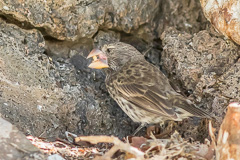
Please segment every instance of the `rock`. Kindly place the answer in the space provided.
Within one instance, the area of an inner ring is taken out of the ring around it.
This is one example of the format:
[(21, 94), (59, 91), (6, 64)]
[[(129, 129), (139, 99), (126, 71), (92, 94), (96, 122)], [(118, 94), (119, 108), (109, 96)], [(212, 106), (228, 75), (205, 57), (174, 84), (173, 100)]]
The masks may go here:
[(1, 21), (0, 26), (0, 42), (1, 46), (0, 53), (0, 89), (1, 93), (0, 104), (0, 112), (4, 118), (15, 124), (18, 128), (26, 134), (30, 134), (34, 136), (49, 137), (63, 137), (66, 130), (73, 133), (86, 135), (93, 134), (113, 134), (122, 137), (133, 132), (136, 125), (128, 118), (122, 118), (127, 117), (116, 104), (108, 95), (104, 83), (104, 74), (100, 71), (91, 71), (88, 67), (88, 61), (81, 55), (74, 55), (71, 59), (55, 58), (51, 58), (44, 54), (44, 46), (45, 42), (40, 32), (36, 30), (25, 30), (11, 24)]
[(200, 0), (203, 10), (204, 14), (209, 21), (211, 22), (215, 29), (221, 33), (225, 36), (239, 44), (240, 44), (240, 32), (239, 34), (240, 26), (240, 16), (239, 12), (240, 8), (240, 3), (238, 0), (220, 1), (216, 1)]
[(229, 67), (233, 65), (236, 61), (240, 53), (237, 46), (230, 42), (227, 42), (220, 38), (213, 37), (206, 31), (201, 31), (197, 34), (191, 35), (187, 33), (182, 33), (171, 28), (163, 33), (161, 37), (163, 44), (162, 63), (164, 67), (169, 73), (174, 74), (176, 78), (181, 80), (182, 84), (189, 90), (194, 91), (202, 76), (208, 76), (209, 78), (205, 84), (212, 86), (216, 81), (214, 77), (218, 77), (228, 70)]
[(33, 145), (32, 144), (25, 136), (25, 135), (20, 132), (17, 128), (7, 121), (1, 118), (0, 119), (0, 144), (1, 142), (0, 151), (0, 155), (1, 159), (8, 160), (24, 159), (29, 160), (41, 160), (46, 159), (46, 155), (45, 157), (43, 153), (41, 153), (39, 149)]
[(118, 33), (111, 31), (107, 31), (109, 32), (102, 31), (100, 30), (94, 38), (95, 48), (100, 48), (105, 44), (107, 44), (120, 41), (120, 33)]
[(11, 1), (6, 3), (3, 1), (0, 2), (0, 10), (6, 17), (10, 21), (18, 24), (25, 28), (40, 28), (44, 34), (55, 38), (59, 40), (68, 40), (75, 41), (81, 38), (90, 38), (94, 36), (100, 28), (118, 30), (127, 33), (133, 33), (147, 40), (152, 39), (153, 21), (155, 14), (158, 10), (159, 2), (154, 0), (144, 1), (135, 0), (133, 1), (104, 0), (100, 1), (87, 0), (75, 1), (62, 1), (58, 0), (41, 2), (37, 0), (32, 1), (25, 1), (21, 2), (15, 1)]
[(47, 56), (43, 54), (45, 42), (40, 32), (36, 30), (31, 30), (29, 31), (20, 29), (16, 26), (7, 24), (3, 21), (1, 21), (0, 41), (1, 45), (0, 53), (1, 67), (1, 79), (0, 83), (1, 97), (0, 102), (1, 100), (0, 112), (18, 127), (25, 133), (36, 135), (41, 135), (45, 130), (47, 126), (55, 126), (51, 130), (55, 130), (59, 126), (57, 121), (56, 114), (58, 114), (63, 103), (59, 100), (64, 96), (61, 90), (57, 88), (56, 82), (51, 69), (54, 67)]
[(180, 86), (186, 95), (200, 107), (211, 112), (211, 114), (217, 118), (217, 128), (219, 128), (221, 121), (225, 114), (225, 106), (231, 101), (240, 100), (239, 87), (239, 62), (237, 62), (240, 54), (238, 46), (231, 42), (212, 36), (206, 31), (201, 31), (193, 35), (183, 32), (178, 31), (172, 28), (170, 28), (162, 34), (161, 38), (163, 42), (163, 50), (161, 60), (164, 69), (169, 75), (171, 80)]
[(179, 31), (183, 31), (191, 34), (199, 32), (201, 30), (206, 28), (207, 22), (206, 18), (205, 18), (201, 8), (201, 4), (200, 4), (199, 0), (188, 0), (190, 1), (182, 0), (169, 0), (165, 1), (161, 1), (160, 6), (159, 12), (157, 16), (158, 25), (157, 27), (157, 31), (159, 35), (160, 36), (164, 31), (170, 27), (174, 27), (178, 29)]
[(234, 64), (218, 79), (219, 89), (221, 92), (223, 96), (230, 98), (236, 101), (238, 101), (240, 98), (240, 64), (240, 59), (238, 59), (238, 61)]

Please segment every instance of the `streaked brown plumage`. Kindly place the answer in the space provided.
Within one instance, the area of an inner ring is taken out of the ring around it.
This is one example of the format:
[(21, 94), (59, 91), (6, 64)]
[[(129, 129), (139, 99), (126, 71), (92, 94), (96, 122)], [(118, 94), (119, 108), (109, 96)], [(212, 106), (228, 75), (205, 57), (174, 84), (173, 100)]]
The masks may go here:
[(105, 80), (108, 91), (112, 97), (122, 109), (133, 121), (142, 123), (143, 124), (151, 124), (160, 123), (166, 120), (180, 121), (185, 118), (193, 116), (210, 118), (209, 114), (194, 106), (195, 105), (174, 90), (165, 76), (157, 67), (147, 62), (142, 54), (132, 46), (121, 42), (110, 44), (102, 47), (102, 51), (96, 50), (91, 52), (88, 57), (99, 56), (99, 59), (93, 61), (90, 67), (95, 68), (101, 63), (105, 63), (106, 73), (107, 75)]

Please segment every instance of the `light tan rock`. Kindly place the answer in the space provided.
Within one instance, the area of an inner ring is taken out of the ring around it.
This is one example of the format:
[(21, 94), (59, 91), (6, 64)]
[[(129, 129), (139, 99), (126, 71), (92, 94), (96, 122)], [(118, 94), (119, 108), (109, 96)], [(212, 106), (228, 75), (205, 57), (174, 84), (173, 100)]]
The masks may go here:
[(204, 13), (206, 17), (212, 24), (215, 28), (215, 29), (221, 33), (225, 36), (239, 44), (240, 44), (240, 1), (238, 0), (226, 0), (228, 1), (223, 0), (217, 1), (219, 0), (200, 0), (203, 10)]

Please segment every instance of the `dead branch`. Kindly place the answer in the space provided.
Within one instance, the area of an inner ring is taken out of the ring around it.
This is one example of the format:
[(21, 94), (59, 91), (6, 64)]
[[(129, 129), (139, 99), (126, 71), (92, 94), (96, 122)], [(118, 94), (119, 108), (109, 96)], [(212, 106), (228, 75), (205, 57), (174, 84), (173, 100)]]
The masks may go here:
[(110, 150), (106, 153), (105, 152), (104, 158), (107, 159), (111, 158), (116, 151), (119, 150), (123, 150), (132, 154), (136, 156), (136, 159), (144, 159), (144, 152), (141, 151), (136, 148), (131, 146), (129, 143), (125, 143), (121, 141), (117, 138), (113, 136), (83, 136), (75, 138), (75, 141), (76, 143), (82, 141), (87, 141), (93, 144), (102, 143), (112, 143), (114, 144), (114, 148)]

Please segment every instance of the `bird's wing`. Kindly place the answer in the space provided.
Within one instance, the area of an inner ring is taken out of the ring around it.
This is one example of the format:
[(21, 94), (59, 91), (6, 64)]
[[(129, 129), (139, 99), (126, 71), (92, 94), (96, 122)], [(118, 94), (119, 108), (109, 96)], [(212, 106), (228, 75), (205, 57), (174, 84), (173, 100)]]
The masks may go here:
[(206, 112), (198, 108), (192, 103), (173, 89), (165, 75), (156, 67), (149, 63), (145, 61), (139, 61), (137, 62), (128, 64), (123, 67), (117, 74), (117, 78), (113, 83), (115, 88), (119, 91), (122, 96), (130, 102), (136, 105), (136, 106), (149, 112), (157, 114), (161, 116), (167, 117), (170, 119), (178, 119), (179, 114), (180, 116), (185, 118), (191, 116), (196, 116), (210, 118), (212, 117)]
[(174, 110), (171, 106), (173, 105), (169, 103), (168, 98), (155, 92), (150, 89), (152, 87), (148, 87), (136, 84), (130, 84), (128, 85), (120, 85), (118, 86), (118, 90), (125, 99), (132, 103), (136, 106), (142, 109), (152, 113), (156, 114), (160, 116), (169, 117), (169, 119), (176, 118), (177, 118), (175, 114)]
[(168, 96), (169, 91), (173, 91), (167, 79), (160, 70), (154, 66), (145, 61), (145, 62), (130, 63), (125, 66), (117, 73), (117, 78), (113, 83), (115, 90), (116, 88), (121, 95), (130, 102), (134, 104), (138, 107), (149, 112), (156, 114), (160, 116), (168, 117), (170, 119), (176, 119), (177, 117), (175, 110), (169, 99), (169, 94)]

